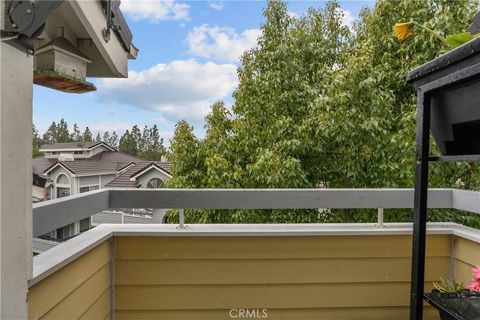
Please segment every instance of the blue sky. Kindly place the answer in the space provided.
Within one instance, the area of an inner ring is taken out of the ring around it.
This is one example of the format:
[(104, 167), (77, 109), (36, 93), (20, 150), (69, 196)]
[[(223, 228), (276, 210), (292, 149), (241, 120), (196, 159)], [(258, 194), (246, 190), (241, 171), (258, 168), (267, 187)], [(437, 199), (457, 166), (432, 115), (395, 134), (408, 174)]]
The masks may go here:
[[(88, 79), (97, 85), (97, 91), (80, 95), (68, 94), (34, 85), (34, 103), (33, 118), (38, 130), (42, 133), (47, 129), (51, 122), (65, 118), (71, 129), (76, 122), (82, 131), (87, 125), (94, 133), (115, 130), (120, 134), (135, 124), (140, 126), (157, 124), (163, 137), (167, 141), (171, 138), (175, 123), (184, 118), (194, 125), (196, 134), (203, 137), (203, 118), (212, 102), (222, 100), (228, 104), (232, 103), (231, 95), (237, 83), (236, 72), (241, 52), (254, 46), (260, 27), (264, 20), (262, 14), (266, 1), (222, 1), (122, 0), (122, 8), (134, 36), (133, 42), (140, 50), (137, 60), (129, 60), (129, 79)], [(362, 7), (374, 5), (372, 1), (339, 1), (345, 14), (344, 19), (347, 24), (357, 17)], [(325, 1), (290, 1), (287, 6), (293, 15), (301, 15), (311, 6), (317, 7), (325, 5)]]

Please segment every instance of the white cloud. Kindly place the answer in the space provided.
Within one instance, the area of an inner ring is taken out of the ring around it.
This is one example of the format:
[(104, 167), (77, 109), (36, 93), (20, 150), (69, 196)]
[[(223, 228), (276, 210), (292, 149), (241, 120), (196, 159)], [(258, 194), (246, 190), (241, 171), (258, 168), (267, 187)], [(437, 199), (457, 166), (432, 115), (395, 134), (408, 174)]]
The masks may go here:
[(215, 59), (222, 61), (234, 62), (238, 61), (243, 52), (256, 46), (258, 37), (262, 32), (258, 29), (248, 29), (239, 34), (232, 28), (226, 27), (212, 27), (207, 24), (195, 27), (192, 31), (190, 31), (186, 39), (186, 42), (189, 48), (189, 53), (196, 56)]
[(224, 7), (224, 2), (222, 1), (209, 1), (209, 6), (213, 9), (218, 11), (223, 9)]
[(134, 20), (146, 20), (154, 22), (158, 22), (164, 20), (184, 20), (189, 18), (189, 10), (190, 6), (187, 4), (172, 0), (121, 0), (121, 6), (122, 12), (124, 12)]
[(169, 123), (169, 122), (166, 118), (162, 116), (158, 116), (158, 117), (152, 119), (154, 123), (158, 125), (165, 124)]
[(192, 59), (174, 61), (168, 64), (159, 64), (141, 72), (131, 71), (127, 79), (101, 79), (98, 84), (98, 91), (100, 98), (105, 101), (113, 101), (143, 109), (159, 111), (162, 117), (169, 121), (176, 122), (182, 119), (186, 119), (194, 123), (200, 123), (204, 116), (208, 113), (211, 103), (229, 96), (235, 88), (238, 82), (235, 64), (217, 64), (210, 62), (202, 64)]
[(92, 132), (98, 133), (98, 132), (102, 134), (106, 131), (110, 131), (110, 135), (114, 130), (117, 134), (123, 134), (124, 131), (128, 129), (130, 130), (134, 124), (122, 122), (98, 122), (100, 123), (95, 123), (87, 125)]
[(342, 17), (342, 24), (352, 29), (355, 18), (350, 11), (342, 9), (338, 8), (340, 9), (336, 9), (341, 13)]

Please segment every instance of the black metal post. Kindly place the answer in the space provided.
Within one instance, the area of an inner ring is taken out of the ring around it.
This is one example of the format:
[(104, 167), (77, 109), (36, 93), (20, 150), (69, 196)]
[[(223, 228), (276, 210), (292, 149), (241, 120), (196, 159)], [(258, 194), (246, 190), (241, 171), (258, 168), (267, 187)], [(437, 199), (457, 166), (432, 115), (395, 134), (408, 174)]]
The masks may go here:
[(427, 207), (428, 185), (429, 140), (430, 132), (430, 95), (423, 92), (420, 87), (417, 92), (418, 96), (416, 139), (416, 172), (415, 181), (414, 204), (413, 234), (412, 255), (411, 284), (410, 311), (410, 320), (421, 320), (423, 316), (424, 275), (425, 271), (425, 255), (426, 233)]

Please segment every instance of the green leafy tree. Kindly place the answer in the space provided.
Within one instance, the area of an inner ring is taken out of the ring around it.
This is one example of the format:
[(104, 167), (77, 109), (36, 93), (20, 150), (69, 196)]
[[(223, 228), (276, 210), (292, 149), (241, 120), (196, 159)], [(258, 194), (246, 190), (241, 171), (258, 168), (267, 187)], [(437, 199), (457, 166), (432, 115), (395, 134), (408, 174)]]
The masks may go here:
[(146, 127), (145, 128), (142, 135), (142, 150), (141, 157), (146, 160), (160, 161), (165, 153), (165, 148), (163, 144), (163, 140), (159, 134), (158, 127), (154, 124), (151, 129)]
[[(327, 95), (317, 100), (315, 107), (318, 117), (312, 117), (312, 123), (319, 123), (321, 128), (317, 139), (329, 143), (322, 143), (324, 172), (329, 187), (414, 187), (414, 175), (416, 95), (413, 87), (405, 82), (405, 78), (409, 71), (443, 53), (445, 46), (430, 33), (419, 31), (416, 35), (401, 43), (395, 37), (391, 28), (396, 22), (414, 20), (442, 34), (453, 34), (465, 30), (478, 5), (478, 1), (419, 1), (379, 1), (372, 10), (363, 10), (360, 16), (360, 23), (356, 28), (356, 39), (353, 52), (347, 61), (347, 65), (331, 82), (326, 84)], [(458, 177), (468, 170), (468, 164), (433, 166), (430, 181), (432, 186), (453, 186), (457, 179), (465, 180), (466, 176)], [(332, 221), (361, 221), (373, 218), (374, 212), (369, 216), (359, 212), (337, 210), (336, 214), (331, 216)], [(411, 220), (411, 212), (405, 211), (400, 215), (394, 212), (388, 217), (394, 220)], [(431, 218), (445, 221), (450, 219), (448, 212), (432, 212)]]
[[(119, 143), (119, 149), (120, 151), (134, 155), (146, 160), (156, 161), (160, 161), (162, 157), (166, 152), (162, 139), (159, 134), (158, 128), (155, 124), (150, 128), (146, 125), (141, 132), (137, 125), (133, 125), (131, 131), (127, 130), (121, 137)], [(113, 144), (116, 141), (112, 141)]]
[[(141, 135), (138, 136), (137, 141), (137, 145), (139, 152), (139, 156), (145, 159), (145, 156), (147, 152), (149, 145), (150, 129), (146, 126), (144, 126), (143, 130)], [(134, 128), (132, 128), (132, 132)]]
[(110, 133), (107, 131), (105, 131), (102, 138), (102, 141), (108, 144), (110, 144)]
[(43, 134), (42, 139), (43, 140), (45, 144), (51, 144), (56, 142), (56, 138), (57, 126), (55, 122), (53, 121), (45, 133)]
[[(291, 19), (285, 2), (270, 1), (264, 13), (266, 21), (257, 47), (244, 53), (238, 73), (240, 81), (238, 89), (234, 92), (235, 102), (231, 114), (223, 103), (216, 103), (207, 117), (207, 133), (203, 141), (198, 142), (199, 150), (195, 160), (191, 152), (179, 157), (172, 147), (172, 160), (174, 171), (174, 184), (184, 187), (191, 186), (190, 172), (195, 172), (188, 169), (193, 161), (201, 161), (203, 170), (198, 170), (201, 174), (195, 181), (195, 186), (218, 188), (302, 188), (315, 186), (317, 181), (321, 181), (317, 168), (317, 146), (312, 132), (308, 131), (305, 124), (317, 98), (323, 91), (324, 82), (331, 81), (336, 69), (342, 68), (350, 50), (351, 35), (349, 29), (342, 25), (342, 17), (337, 3), (330, 3), (323, 9), (310, 9), (303, 19)], [(318, 220), (318, 213), (314, 211), (302, 211), (288, 212), (278, 211), (241, 211), (228, 215), (218, 211), (196, 212), (192, 219), (196, 221), (237, 222), (266, 222), (287, 221), (309, 222)], [(184, 176), (174, 170), (180, 167), (188, 166), (183, 171), (190, 174)]]
[(36, 125), (32, 124), (32, 157), (35, 158), (42, 156), (43, 156), (43, 152), (40, 152), (39, 150), (43, 144), (44, 143), (42, 139), (40, 137), (38, 131), (35, 126)]
[(186, 121), (181, 121), (176, 124), (173, 138), (171, 142), (169, 158), (173, 165), (172, 170), (172, 176), (177, 177), (168, 182), (170, 186), (174, 187), (193, 188), (197, 188), (202, 187), (202, 180), (205, 174), (204, 162), (201, 155), (199, 153), (199, 141), (193, 133), (193, 127), (189, 125)]
[(112, 133), (112, 134), (109, 139), (108, 144), (115, 148), (119, 147), (118, 146), (119, 140), (118, 136), (114, 130)]
[[(364, 9), (352, 30), (343, 24), (343, 15), (337, 2), (328, 2), (322, 9), (310, 8), (304, 16), (291, 19), (284, 1), (269, 1), (264, 13), (265, 21), (257, 46), (243, 54), (238, 72), (239, 82), (231, 112), (221, 103), (214, 104), (206, 120), (207, 133), (203, 140), (197, 139), (188, 123), (181, 122), (177, 125), (169, 156), (173, 165), (173, 179), (170, 184), (175, 187), (295, 188), (318, 187), (412, 187), (414, 179), (414, 157), (416, 96), (413, 87), (405, 83), (405, 77), (411, 69), (428, 61), (442, 53), (445, 47), (430, 33), (422, 32), (399, 43), (391, 29), (399, 21), (415, 21), (444, 34), (454, 34), (465, 30), (478, 5), (478, 1), (401, 1), (378, 1), (372, 9)], [(239, 211), (223, 216), (211, 211), (195, 211), (189, 216), (193, 222), (307, 222), (372, 221), (373, 212), (328, 211), (324, 212), (279, 210), (275, 211)], [(470, 185), (479, 181), (470, 166), (461, 164), (432, 168), (432, 182), (437, 186), (453, 186), (459, 179)], [(410, 219), (411, 214), (395, 213), (394, 219)]]
[(135, 144), (137, 151), (137, 153), (141, 153), (143, 146), (142, 139), (142, 135), (141, 131), (137, 125), (134, 125), (131, 130), (131, 137), (133, 140)]
[(88, 126), (85, 129), (84, 134), (83, 132), (82, 138), (83, 142), (89, 142), (93, 141), (93, 137), (91, 132)]
[(119, 151), (135, 156), (138, 154), (137, 142), (135, 136), (127, 130), (125, 132), (120, 139), (118, 149), (119, 147)]
[(58, 124), (56, 128), (56, 131), (54, 137), (55, 142), (58, 143), (71, 142), (72, 140), (69, 131), (67, 122), (62, 118)]
[(73, 131), (71, 135), (71, 140), (74, 142), (78, 142), (82, 141), (82, 137), (81, 133), (77, 124), (75, 123), (73, 127)]
[(70, 135), (68, 128), (68, 125), (64, 119), (62, 118), (58, 124), (54, 121), (51, 124), (47, 130), (43, 135), (42, 137), (43, 141), (47, 144), (57, 143), (70, 142), (72, 141)]

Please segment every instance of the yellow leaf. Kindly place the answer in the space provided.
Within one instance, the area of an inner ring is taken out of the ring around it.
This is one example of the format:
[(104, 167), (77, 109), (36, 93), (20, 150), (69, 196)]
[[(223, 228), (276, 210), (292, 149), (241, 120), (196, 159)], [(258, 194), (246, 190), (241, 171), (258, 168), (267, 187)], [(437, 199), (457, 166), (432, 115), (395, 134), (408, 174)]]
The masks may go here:
[(406, 22), (404, 23), (396, 23), (393, 28), (395, 36), (396, 36), (398, 40), (402, 41), (409, 37), (413, 32), (413, 23), (411, 22)]

